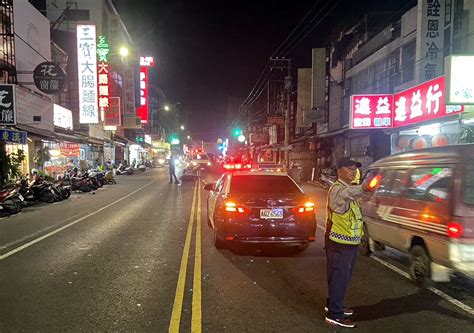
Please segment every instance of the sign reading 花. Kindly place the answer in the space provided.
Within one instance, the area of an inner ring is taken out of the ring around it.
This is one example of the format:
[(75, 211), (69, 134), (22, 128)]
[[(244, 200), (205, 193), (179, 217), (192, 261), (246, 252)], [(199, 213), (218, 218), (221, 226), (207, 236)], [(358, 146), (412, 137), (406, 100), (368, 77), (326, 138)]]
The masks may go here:
[(108, 61), (109, 47), (106, 40), (105, 36), (99, 36), (99, 42), (97, 46), (98, 64), (97, 73), (98, 71), (98, 102), (99, 110), (106, 113), (110, 107), (110, 94), (109, 89), (110, 73)]
[(99, 123), (98, 101), (97, 70), (96, 39), (96, 26), (91, 24), (87, 25), (77, 25), (77, 43), (78, 77), (79, 103), (79, 121), (83, 124), (95, 124)]
[(61, 92), (64, 88), (66, 83), (66, 74), (58, 63), (50, 62), (43, 62), (36, 67), (33, 73), (34, 82), (37, 88), (41, 91), (47, 94), (57, 94)]
[(16, 125), (16, 121), (15, 86), (10, 84), (4, 84), (0, 86), (0, 125)]
[(434, 119), (463, 112), (464, 107), (459, 105), (445, 106), (444, 90), (445, 82), (444, 75), (435, 79), (398, 93), (394, 95), (394, 102), (395, 106), (393, 116), (393, 123), (394, 127), (404, 126)]
[(22, 144), (26, 144), (27, 136), (27, 132), (19, 131), (12, 130), (0, 129), (0, 137), (2, 141), (9, 143)]
[(416, 58), (417, 68), (417, 76), (418, 82), (430, 80), (443, 74), (444, 60), (443, 47), (444, 49), (445, 4), (445, 0), (418, 0), (417, 41)]
[(351, 111), (350, 128), (355, 129), (387, 128), (392, 127), (393, 101), (393, 95), (389, 94), (379, 94), (375, 95), (352, 95), (350, 101), (350, 109)]

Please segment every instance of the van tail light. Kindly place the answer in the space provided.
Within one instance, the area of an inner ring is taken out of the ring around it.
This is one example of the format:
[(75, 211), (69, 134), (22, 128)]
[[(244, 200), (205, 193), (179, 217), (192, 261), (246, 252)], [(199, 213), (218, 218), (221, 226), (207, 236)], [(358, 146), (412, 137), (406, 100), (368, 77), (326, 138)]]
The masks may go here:
[(244, 214), (249, 213), (250, 211), (248, 208), (242, 205), (238, 205), (238, 204), (232, 201), (228, 201), (224, 203), (225, 210), (226, 212)]
[(292, 209), (294, 214), (302, 214), (310, 212), (314, 212), (315, 206), (315, 205), (313, 202), (309, 201), (303, 204), (304, 205), (297, 206)]
[(447, 226), (448, 234), (450, 238), (458, 238), (462, 235), (463, 231), (462, 225), (456, 222), (449, 222)]

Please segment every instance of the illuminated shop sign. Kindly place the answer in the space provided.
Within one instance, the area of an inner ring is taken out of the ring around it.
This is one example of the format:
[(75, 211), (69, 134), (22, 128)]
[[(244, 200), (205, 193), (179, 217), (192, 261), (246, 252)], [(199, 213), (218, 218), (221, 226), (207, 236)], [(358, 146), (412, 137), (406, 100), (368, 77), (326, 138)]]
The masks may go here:
[(98, 101), (97, 70), (96, 45), (96, 25), (77, 25), (77, 48), (78, 70), (79, 109), (79, 121), (83, 124), (95, 124), (99, 123)]
[(351, 114), (350, 127), (354, 129), (387, 128), (392, 127), (393, 101), (393, 95), (389, 94), (379, 94), (377, 95), (355, 95), (351, 96)]

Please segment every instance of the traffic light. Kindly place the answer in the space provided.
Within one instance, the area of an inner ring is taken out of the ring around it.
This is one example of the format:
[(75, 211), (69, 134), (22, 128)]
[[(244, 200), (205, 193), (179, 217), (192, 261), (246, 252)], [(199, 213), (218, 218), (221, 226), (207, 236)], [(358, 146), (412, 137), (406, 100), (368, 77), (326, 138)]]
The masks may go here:
[(232, 132), (232, 133), (234, 137), (238, 137), (243, 134), (243, 132), (240, 128), (236, 127), (238, 128), (234, 128)]

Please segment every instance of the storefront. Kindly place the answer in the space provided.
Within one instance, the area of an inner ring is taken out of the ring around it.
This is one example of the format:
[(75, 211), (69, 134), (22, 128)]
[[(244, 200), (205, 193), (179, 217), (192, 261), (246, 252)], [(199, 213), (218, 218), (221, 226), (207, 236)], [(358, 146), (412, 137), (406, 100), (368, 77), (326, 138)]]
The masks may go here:
[(16, 131), (14, 130), (0, 129), (0, 136), (5, 143), (5, 150), (7, 155), (14, 154), (18, 156), (23, 155), (24, 159), (20, 166), (20, 172), (25, 175), (29, 173), (29, 163), (30, 155), (28, 149), (27, 140), (28, 140), (26, 132)]
[(59, 142), (43, 141), (43, 147), (47, 147), (49, 151), (50, 157), (49, 161), (46, 161), (44, 165), (44, 171), (50, 175), (54, 178), (62, 174), (69, 168), (76, 167), (79, 163), (79, 157), (80, 153), (79, 144), (77, 143), (62, 141)]

